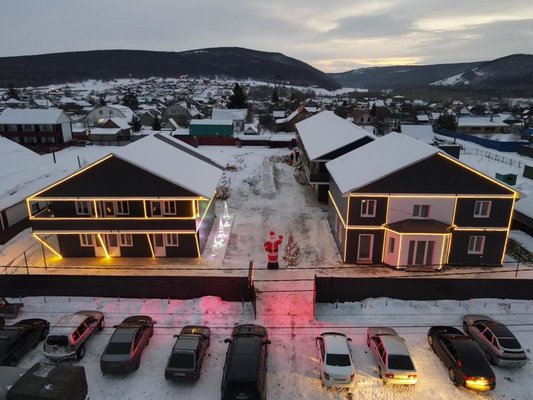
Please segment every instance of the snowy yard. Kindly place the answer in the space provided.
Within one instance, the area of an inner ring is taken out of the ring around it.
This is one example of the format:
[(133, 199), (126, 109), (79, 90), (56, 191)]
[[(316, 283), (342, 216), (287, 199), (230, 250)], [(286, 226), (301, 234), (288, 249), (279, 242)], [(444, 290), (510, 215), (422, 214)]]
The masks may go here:
[[(219, 399), (223, 365), (227, 346), (223, 341), (235, 324), (246, 322), (263, 324), (268, 328), (272, 343), (269, 349), (267, 384), (268, 398), (288, 400), (295, 399), (421, 399), (476, 399), (478, 395), (456, 387), (450, 382), (446, 370), (427, 344), (426, 333), (430, 325), (445, 324), (460, 326), (462, 314), (471, 313), (487, 314), (509, 325), (530, 355), (533, 344), (533, 301), (507, 301), (488, 299), (465, 301), (413, 302), (388, 299), (370, 299), (363, 302), (334, 305), (318, 305), (315, 322), (307, 303), (307, 294), (278, 294), (271, 305), (259, 309), (258, 319), (254, 320), (250, 304), (221, 302), (219, 298), (209, 297), (187, 301), (171, 300), (136, 300), (101, 298), (45, 298), (24, 298), (25, 306), (20, 318), (38, 317), (48, 319), (53, 325), (62, 315), (83, 309), (97, 309), (105, 312), (107, 328), (90, 339), (85, 358), (71, 363), (85, 367), (89, 385), (90, 398), (94, 400), (118, 399), (131, 400), (155, 398), (160, 400), (173, 399)], [(135, 314), (149, 314), (157, 321), (155, 334), (143, 355), (140, 370), (124, 376), (103, 376), (99, 368), (99, 358), (113, 330), (112, 326), (128, 316)], [(384, 386), (378, 378), (375, 363), (365, 344), (365, 331), (368, 326), (392, 326), (406, 339), (419, 375), (419, 382), (413, 387)], [(212, 339), (200, 381), (195, 384), (182, 384), (165, 381), (163, 373), (176, 334), (182, 326), (193, 323), (209, 325), (212, 331)], [(353, 339), (351, 347), (357, 371), (356, 383), (351, 390), (326, 389), (322, 385), (318, 374), (317, 354), (314, 339), (318, 333), (334, 330), (343, 332)], [(495, 391), (481, 396), (487, 399), (531, 400), (533, 367), (531, 363), (518, 370), (493, 367), (498, 381)], [(23, 367), (29, 367), (38, 361), (45, 361), (42, 346), (38, 346), (18, 364)]]

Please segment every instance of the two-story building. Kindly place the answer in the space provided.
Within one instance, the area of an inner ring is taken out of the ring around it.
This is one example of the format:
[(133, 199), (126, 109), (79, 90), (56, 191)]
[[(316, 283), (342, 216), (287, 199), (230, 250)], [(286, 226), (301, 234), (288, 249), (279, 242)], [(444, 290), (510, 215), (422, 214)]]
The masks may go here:
[(302, 164), (308, 181), (319, 201), (327, 202), (330, 177), (325, 165), (330, 161), (366, 144), (376, 139), (374, 135), (347, 120), (340, 117), (329, 111), (323, 111), (296, 124), (296, 139), (300, 152)]
[(519, 196), (518, 192), (466, 165), (436, 148), (398, 133), (391, 133), (326, 164), (331, 175), (329, 211), (329, 222), (336, 242), (344, 262), (374, 265), (384, 264), (399, 268), (410, 266), (431, 266), (438, 270), (445, 265), (470, 266), (502, 266), (515, 202)]
[(56, 109), (12, 109), (8, 108), (0, 114), (0, 135), (8, 138), (27, 147), (69, 143), (72, 139), (72, 133), (71, 120), (62, 110)]
[[(139, 140), (99, 160), (27, 198), (27, 204), (34, 235), (43, 241), (49, 235), (56, 235), (59, 248), (53, 249), (60, 255), (66, 257), (200, 257), (215, 219), (215, 192), (224, 168), (212, 161), (187, 144), (167, 136), (156, 134)], [(43, 210), (34, 213), (34, 203), (47, 203)]]

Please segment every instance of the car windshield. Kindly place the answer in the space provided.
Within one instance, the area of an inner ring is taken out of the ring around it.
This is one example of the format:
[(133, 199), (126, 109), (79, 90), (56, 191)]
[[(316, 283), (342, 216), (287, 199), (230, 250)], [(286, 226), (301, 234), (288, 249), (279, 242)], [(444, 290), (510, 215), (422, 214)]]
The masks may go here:
[(67, 335), (48, 335), (46, 343), (49, 345), (63, 346), (67, 346), (69, 344)]
[[(228, 381), (225, 390), (225, 394), (240, 394), (242, 393), (248, 396), (249, 399), (259, 399), (259, 392), (257, 384), (252, 382), (240, 382)], [(239, 397), (234, 397), (237, 398)]]
[(388, 366), (390, 369), (403, 370), (414, 370), (414, 366), (410, 357), (406, 355), (389, 355), (388, 358)]
[(169, 362), (169, 366), (173, 368), (188, 369), (193, 369), (195, 365), (195, 359), (194, 354), (190, 353), (173, 353)]
[(500, 346), (506, 349), (520, 349), (521, 347), (519, 342), (514, 338), (499, 338), (498, 340), (500, 344)]
[(106, 354), (129, 354), (131, 350), (131, 342), (110, 342), (106, 350)]
[(350, 360), (349, 355), (345, 354), (327, 354), (326, 360), (326, 364), (332, 366), (339, 366), (341, 367), (350, 366)]

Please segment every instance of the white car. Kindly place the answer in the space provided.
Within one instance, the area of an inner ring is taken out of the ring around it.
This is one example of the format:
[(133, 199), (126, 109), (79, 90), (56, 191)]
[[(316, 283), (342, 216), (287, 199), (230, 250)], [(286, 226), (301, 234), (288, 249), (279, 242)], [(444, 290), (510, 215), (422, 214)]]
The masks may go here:
[(409, 352), (403, 338), (398, 335), (394, 329), (383, 327), (375, 327), (367, 329), (367, 344), (374, 355), (378, 363), (379, 375), (385, 384), (389, 383), (398, 384), (411, 385), (417, 383), (417, 372), (413, 363)]
[(348, 342), (352, 340), (348, 338), (343, 334), (335, 332), (325, 332), (315, 339), (319, 351), (320, 371), (322, 380), (325, 386), (330, 387), (350, 387), (354, 384), (355, 370), (350, 348)]

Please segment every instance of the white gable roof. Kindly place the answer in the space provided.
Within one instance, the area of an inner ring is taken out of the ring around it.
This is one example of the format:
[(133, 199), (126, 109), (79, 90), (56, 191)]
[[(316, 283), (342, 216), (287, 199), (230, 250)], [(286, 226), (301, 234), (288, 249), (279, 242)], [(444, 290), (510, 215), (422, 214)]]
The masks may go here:
[(0, 124), (58, 124), (71, 121), (70, 120), (67, 115), (60, 109), (9, 109), (9, 108), (0, 113)]
[(212, 115), (211, 120), (245, 120), (247, 113), (247, 109), (220, 109), (214, 108), (212, 111)]
[(433, 143), (434, 135), (433, 129), (431, 125), (405, 125), (401, 124), (401, 133), (423, 142), (429, 144)]
[(18, 144), (7, 138), (0, 137), (0, 210), (2, 210), (24, 201), (27, 197), (67, 175), (70, 171), (51, 162), (51, 158), (48, 154), (49, 160)]
[(324, 111), (297, 123), (296, 127), (310, 160), (315, 160), (331, 152), (365, 137), (369, 137), (375, 139), (374, 135), (354, 124), (336, 115), (330, 111)]
[(113, 108), (121, 112), (125, 117), (127, 121), (131, 121), (133, 117), (135, 114), (129, 107), (119, 104), (108, 104), (108, 108), (109, 107)]
[(117, 151), (116, 156), (151, 173), (207, 199), (212, 197), (222, 176), (224, 168), (213, 161), (206, 161), (207, 157), (193, 147), (183, 142), (168, 136), (151, 135), (132, 143)]
[(440, 152), (438, 149), (399, 133), (391, 133), (385, 136), (367, 144), (327, 163), (326, 166), (332, 178), (336, 183), (344, 196), (352, 191), (367, 185), (379, 179)]

